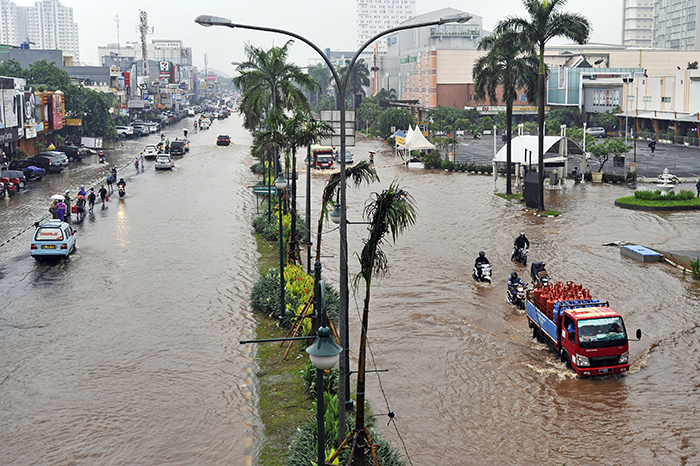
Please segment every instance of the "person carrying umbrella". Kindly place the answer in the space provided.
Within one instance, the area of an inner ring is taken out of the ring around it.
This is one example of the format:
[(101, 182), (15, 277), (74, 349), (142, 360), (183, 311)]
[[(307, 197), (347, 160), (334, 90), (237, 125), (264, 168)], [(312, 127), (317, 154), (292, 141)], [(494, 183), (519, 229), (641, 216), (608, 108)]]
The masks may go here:
[(70, 219), (71, 211), (71, 203), (70, 190), (66, 190), (64, 195), (65, 211), (65, 217), (66, 219)]
[(66, 210), (67, 206), (66, 205), (62, 200), (58, 200), (55, 207), (56, 217), (58, 219), (62, 222), (66, 221), (65, 220)]

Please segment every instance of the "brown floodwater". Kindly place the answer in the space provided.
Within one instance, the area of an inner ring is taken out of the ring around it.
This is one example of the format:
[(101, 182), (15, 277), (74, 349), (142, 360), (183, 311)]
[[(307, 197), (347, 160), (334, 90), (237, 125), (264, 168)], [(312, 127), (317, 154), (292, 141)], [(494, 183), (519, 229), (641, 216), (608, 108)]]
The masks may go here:
[[(625, 241), (665, 250), (697, 250), (698, 213), (657, 214), (616, 209), (613, 200), (630, 192), (627, 186), (580, 184), (545, 195), (546, 206), (565, 213), (559, 218), (540, 218), (493, 195), (491, 176), (407, 169), (386, 152), (374, 157), (382, 182), (348, 191), (348, 220), (360, 221), (365, 200), (395, 179), (417, 199), (417, 223), (385, 249), (392, 274), (373, 283), (368, 340), (382, 380), (369, 373), (367, 395), (384, 436), (397, 448), (402, 442), (383, 414), (391, 409), (413, 464), (525, 464), (640, 464), (671, 465), (700, 463), (700, 435), (697, 409), (700, 386), (699, 316), (700, 284), (668, 265), (636, 263), (605, 243)], [(0, 399), (1, 415), (0, 450), (3, 464), (132, 464), (136, 465), (253, 464), (260, 447), (260, 425), (255, 408), (254, 348), (237, 343), (251, 336), (254, 323), (249, 304), (257, 254), (249, 220), (256, 211), (248, 136), (236, 115), (190, 137), (192, 147), (171, 172), (154, 172), (152, 162), (139, 174), (127, 163), (150, 138), (127, 142), (108, 152), (108, 161), (123, 168), (128, 194), (122, 202), (113, 199), (78, 226), (78, 250), (69, 260), (55, 264), (34, 262), (27, 251), (32, 223), (45, 215), (49, 195), (101, 180), (100, 165), (89, 161), (31, 187), (26, 193), (0, 201), (0, 241), (18, 235), (0, 248)], [(512, 269), (527, 278), (527, 270), (510, 262), (510, 244), (521, 229), (531, 240), (530, 261), (543, 260), (555, 280), (580, 282), (622, 314), (629, 330), (642, 329), (642, 341), (630, 343), (632, 370), (625, 376), (583, 380), (565, 369), (553, 352), (531, 338), (524, 313), (505, 302), (505, 284)], [(324, 238), (324, 279), (338, 287), (338, 231), (329, 226)], [(470, 273), (478, 250), (485, 250), (495, 272), (493, 285), (474, 284)], [(362, 290), (350, 293), (351, 364), (357, 356)], [(351, 277), (360, 271), (355, 257), (367, 232), (364, 225), (348, 225)], [(329, 172), (315, 172), (311, 178), (314, 222), (318, 213), (318, 198)], [(353, 150), (356, 161), (383, 147), (376, 141), (360, 140)], [(235, 144), (228, 148), (214, 146), (219, 133), (230, 134)], [(304, 207), (305, 170), (299, 176), (299, 205)], [(181, 133), (181, 125), (165, 131), (171, 138)]]

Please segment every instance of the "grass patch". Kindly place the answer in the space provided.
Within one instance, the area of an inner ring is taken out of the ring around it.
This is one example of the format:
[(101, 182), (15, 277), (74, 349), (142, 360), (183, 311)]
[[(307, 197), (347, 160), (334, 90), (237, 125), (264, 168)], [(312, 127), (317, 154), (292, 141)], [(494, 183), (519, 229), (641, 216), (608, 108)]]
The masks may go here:
[[(258, 411), (264, 426), (264, 437), (258, 464), (266, 466), (282, 466), (286, 465), (290, 445), (300, 426), (312, 416), (311, 405), (301, 374), (309, 358), (304, 351), (306, 343), (295, 342), (286, 359), (282, 360), (287, 344), (281, 347), (279, 343), (259, 343), (256, 348), (256, 358), (259, 369), (257, 376), (259, 387)], [(260, 255), (258, 262), (259, 273), (263, 274), (273, 267), (279, 267), (279, 246), (277, 242), (265, 241), (260, 234), (256, 234), (257, 248)], [(277, 320), (257, 313), (255, 339), (284, 338), (287, 330), (277, 326)]]
[(547, 210), (543, 211), (539, 211), (535, 214), (541, 217), (551, 217), (560, 216), (561, 212), (556, 211), (552, 210)]
[(521, 193), (516, 193), (508, 195), (504, 193), (494, 193), (499, 197), (509, 201), (514, 199), (520, 201), (524, 200), (523, 199), (523, 194)]
[(621, 204), (652, 207), (683, 207), (687, 206), (700, 207), (700, 198), (694, 198), (686, 200), (655, 200), (641, 199), (634, 196), (628, 196), (626, 197), (618, 198), (617, 202)]

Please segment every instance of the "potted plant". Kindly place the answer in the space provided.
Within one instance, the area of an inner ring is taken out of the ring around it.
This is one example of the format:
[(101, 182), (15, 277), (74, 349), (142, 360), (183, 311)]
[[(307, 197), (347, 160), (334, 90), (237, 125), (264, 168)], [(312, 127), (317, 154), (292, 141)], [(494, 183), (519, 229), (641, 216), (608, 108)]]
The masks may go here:
[(616, 157), (620, 157), (627, 153), (630, 149), (622, 140), (615, 138), (609, 138), (601, 143), (593, 143), (587, 147), (591, 154), (598, 160), (599, 166), (598, 171), (592, 173), (592, 181), (595, 183), (602, 182), (603, 169), (605, 164), (611, 156)]

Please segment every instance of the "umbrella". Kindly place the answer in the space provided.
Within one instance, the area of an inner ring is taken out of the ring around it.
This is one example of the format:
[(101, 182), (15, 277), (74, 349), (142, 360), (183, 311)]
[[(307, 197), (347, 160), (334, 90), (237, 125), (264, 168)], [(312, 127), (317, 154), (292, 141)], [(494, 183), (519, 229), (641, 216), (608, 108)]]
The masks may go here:
[(80, 195), (77, 196), (77, 199), (86, 199), (86, 197), (85, 196), (80, 194)]
[(50, 197), (50, 199), (55, 200), (65, 200), (65, 196), (61, 194), (55, 194)]

